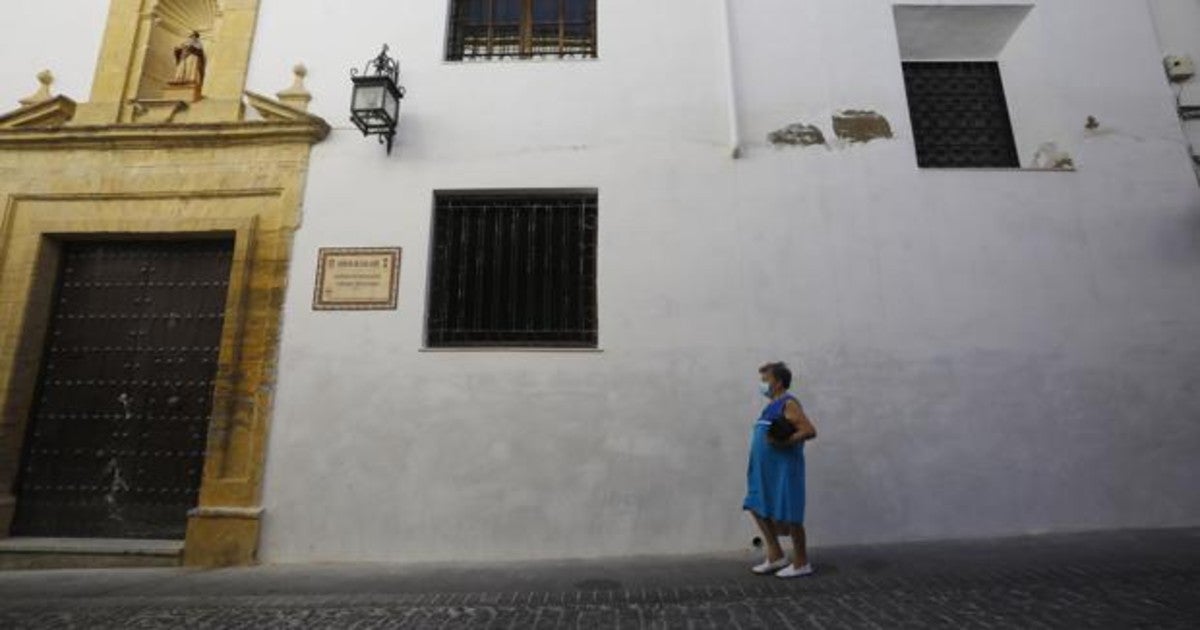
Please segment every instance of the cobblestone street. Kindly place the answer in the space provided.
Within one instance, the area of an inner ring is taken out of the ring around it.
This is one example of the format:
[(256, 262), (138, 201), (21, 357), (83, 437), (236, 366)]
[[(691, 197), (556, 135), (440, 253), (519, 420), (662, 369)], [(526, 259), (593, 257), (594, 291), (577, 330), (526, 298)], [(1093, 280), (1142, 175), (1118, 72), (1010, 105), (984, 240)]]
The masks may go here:
[(171, 569), (19, 572), (0, 573), (0, 627), (9, 628), (251, 628), (459, 628), (612, 628), (1200, 628), (1200, 530), (1174, 530), (820, 549), (813, 551), (819, 575), (790, 582), (748, 575), (749, 552), (700, 557), (536, 563), (514, 565), (393, 567), (388, 565), (279, 566), (237, 570), (199, 571)]

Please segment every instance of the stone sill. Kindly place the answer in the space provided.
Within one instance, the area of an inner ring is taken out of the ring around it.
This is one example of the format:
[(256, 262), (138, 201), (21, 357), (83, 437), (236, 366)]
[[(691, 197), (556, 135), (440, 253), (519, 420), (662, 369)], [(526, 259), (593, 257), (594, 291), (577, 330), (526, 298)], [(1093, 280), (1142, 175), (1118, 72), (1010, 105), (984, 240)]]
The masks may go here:
[(502, 354), (507, 353), (530, 354), (601, 354), (605, 351), (601, 348), (573, 348), (509, 347), (485, 347), (441, 348), (421, 347), (418, 352), (425, 353), (438, 354), (442, 353), (451, 354)]
[(0, 540), (0, 553), (60, 554), (83, 555), (117, 555), (162, 556), (174, 557), (183, 554), (184, 542), (180, 540), (146, 540), (67, 538), (28, 538), (18, 537)]
[(464, 60), (442, 60), (442, 65), (460, 67), (506, 65), (543, 64), (568, 63), (593, 63), (601, 61), (601, 57), (563, 58), (553, 58), (549, 57), (524, 59), (520, 58), (506, 57), (507, 58)]
[(192, 124), (136, 124), (0, 130), (0, 149), (140, 149), (174, 147), (226, 146), (240, 144), (301, 142), (311, 144), (321, 141), (328, 135), (330, 127), (322, 122), (297, 122), (248, 121), (244, 122)]
[(948, 167), (917, 167), (920, 172), (968, 173), (981, 172), (1018, 173), (1074, 173), (1078, 172), (1078, 168), (1014, 168), (992, 167), (981, 167), (977, 168), (969, 167), (954, 168)]

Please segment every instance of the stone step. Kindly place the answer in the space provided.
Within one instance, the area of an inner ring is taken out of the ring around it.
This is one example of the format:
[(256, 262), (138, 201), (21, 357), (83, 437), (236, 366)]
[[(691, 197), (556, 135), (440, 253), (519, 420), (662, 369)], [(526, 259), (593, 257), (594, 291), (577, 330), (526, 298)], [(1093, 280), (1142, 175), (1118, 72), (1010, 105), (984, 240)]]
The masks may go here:
[(0, 540), (0, 570), (24, 570), (78, 568), (169, 567), (182, 565), (183, 540), (143, 540), (64, 538), (27, 538), (19, 537)]

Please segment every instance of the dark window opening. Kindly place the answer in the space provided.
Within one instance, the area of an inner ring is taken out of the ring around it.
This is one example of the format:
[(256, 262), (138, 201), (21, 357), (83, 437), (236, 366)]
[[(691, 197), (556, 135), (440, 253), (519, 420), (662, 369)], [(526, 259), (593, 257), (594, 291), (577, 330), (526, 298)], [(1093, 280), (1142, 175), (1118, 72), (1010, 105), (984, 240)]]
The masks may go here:
[(453, 0), (447, 58), (453, 61), (477, 59), (527, 58), (588, 58), (597, 56), (596, 33), (596, 0)]
[(475, 347), (522, 347), (595, 348), (598, 343), (597, 320), (597, 260), (598, 206), (596, 193), (498, 194), (440, 194), (436, 196), (426, 344), (432, 348)]
[(996, 62), (904, 62), (903, 69), (919, 167), (928, 168), (1017, 168), (1019, 162), (999, 66)]

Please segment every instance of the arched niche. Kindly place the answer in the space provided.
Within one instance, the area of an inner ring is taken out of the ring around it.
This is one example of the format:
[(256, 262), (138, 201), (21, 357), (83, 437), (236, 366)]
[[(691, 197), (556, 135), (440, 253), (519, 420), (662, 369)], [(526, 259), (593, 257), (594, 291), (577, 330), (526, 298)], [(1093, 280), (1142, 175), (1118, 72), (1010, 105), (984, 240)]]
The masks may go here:
[(207, 59), (202, 101), (191, 103), (187, 109), (187, 121), (193, 122), (241, 121), (245, 83), (261, 0), (108, 0), (110, 8), (90, 100), (79, 108), (75, 120), (82, 125), (138, 122), (138, 110), (158, 106), (155, 101), (171, 101), (163, 95), (175, 74), (174, 48), (182, 43), (193, 30), (200, 32)]
[(219, 38), (222, 0), (150, 0), (148, 32), (145, 36), (144, 60), (137, 90), (137, 99), (158, 99), (175, 75), (174, 49), (190, 36), (192, 32), (199, 32), (209, 60), (218, 53), (220, 46)]

